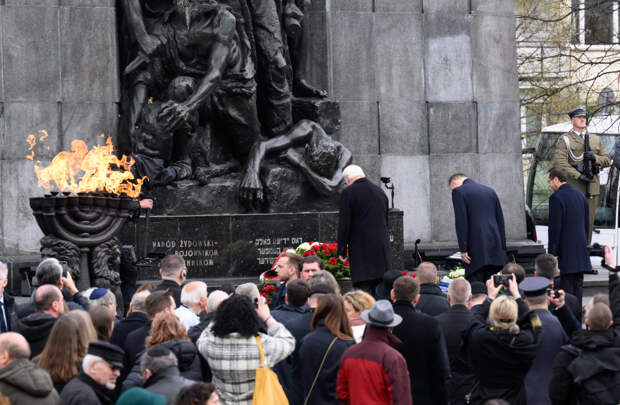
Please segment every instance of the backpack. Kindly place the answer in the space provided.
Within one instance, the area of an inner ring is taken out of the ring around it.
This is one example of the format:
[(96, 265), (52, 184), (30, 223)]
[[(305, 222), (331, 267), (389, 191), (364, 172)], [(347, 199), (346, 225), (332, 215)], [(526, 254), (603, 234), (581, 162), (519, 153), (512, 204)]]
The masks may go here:
[(585, 351), (573, 345), (562, 346), (562, 349), (574, 355), (575, 357), (568, 367), (568, 371), (577, 387), (577, 395), (578, 403), (584, 405), (588, 404), (607, 405), (618, 405), (620, 401), (620, 348), (616, 347), (608, 347), (594, 351)]

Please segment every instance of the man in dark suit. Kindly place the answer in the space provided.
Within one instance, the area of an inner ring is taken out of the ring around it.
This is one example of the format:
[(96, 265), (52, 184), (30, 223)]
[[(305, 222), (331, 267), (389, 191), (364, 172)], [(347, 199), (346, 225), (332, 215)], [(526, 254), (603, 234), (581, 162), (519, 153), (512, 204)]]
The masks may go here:
[(501, 269), (505, 262), (505, 255), (506, 243), (503, 213), (499, 199), (494, 190), (487, 186), (478, 183), (468, 178), (461, 172), (450, 176), (449, 185), (451, 190), (455, 217), (455, 225), (461, 257), (465, 264), (466, 278), (470, 281), (479, 281), (484, 283), (495, 273)]
[(16, 306), (14, 298), (9, 295), (4, 291), (8, 282), (8, 268), (6, 264), (0, 261), (0, 333), (8, 332), (14, 330), (17, 319), (16, 310)]
[(472, 314), (470, 310), (472, 303), (472, 291), (470, 283), (466, 279), (459, 278), (453, 280), (450, 284), (447, 297), (450, 304), (450, 310), (441, 314), (437, 318), (445, 339), (452, 377), (447, 381), (446, 386), (448, 398), (450, 405), (465, 405), (465, 396), (472, 391), (475, 383), (475, 377), (465, 352), (461, 349), (463, 332), (469, 329), (472, 318)]
[(176, 308), (182, 304), (180, 299), (183, 283), (185, 282), (187, 275), (187, 269), (183, 257), (176, 255), (170, 255), (162, 259), (160, 266), (160, 275), (163, 281), (153, 289), (152, 292), (157, 291), (170, 291), (175, 302)]
[(576, 296), (579, 307), (581, 307), (583, 288), (583, 273), (592, 269), (588, 249), (588, 239), (589, 217), (588, 201), (582, 193), (567, 183), (568, 176), (565, 170), (559, 167), (554, 167), (547, 172), (548, 184), (554, 191), (549, 200), (548, 253), (557, 257), (560, 271), (559, 287), (566, 292)]
[(449, 362), (444, 339), (438, 321), (434, 318), (415, 310), (415, 305), (419, 299), (419, 284), (416, 279), (406, 276), (401, 276), (394, 282), (391, 294), (394, 312), (402, 317), (402, 323), (393, 328), (393, 334), (401, 340), (403, 344), (398, 349), (406, 360), (410, 379), (413, 403), (419, 405), (447, 405), (445, 382), (450, 374)]
[(388, 199), (384, 192), (377, 186), (365, 178), (364, 172), (359, 166), (351, 165), (344, 169), (343, 174), (347, 187), (341, 192), (338, 237), (338, 252), (341, 261), (346, 262), (346, 256), (350, 257), (351, 275), (353, 286), (374, 295), (376, 285), (380, 283), (385, 272), (392, 269), (392, 259), (389, 241), (388, 222)]

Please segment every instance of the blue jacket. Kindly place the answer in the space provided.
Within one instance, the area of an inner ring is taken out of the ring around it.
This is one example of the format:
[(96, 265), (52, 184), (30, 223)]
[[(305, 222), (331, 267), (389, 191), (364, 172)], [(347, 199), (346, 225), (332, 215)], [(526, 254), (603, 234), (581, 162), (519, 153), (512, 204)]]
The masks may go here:
[(591, 270), (591, 264), (588, 249), (589, 210), (587, 200), (583, 193), (566, 183), (550, 196), (549, 203), (548, 253), (558, 257), (558, 263), (561, 274), (572, 274)]
[(524, 380), (525, 384), (528, 405), (551, 405), (551, 401), (549, 398), (549, 384), (551, 380), (554, 359), (559, 351), (561, 346), (568, 344), (569, 339), (562, 326), (559, 320), (547, 310), (537, 309), (533, 311), (538, 315), (542, 325), (542, 332), (540, 345), (538, 346), (535, 359)]
[(503, 266), (505, 262), (505, 255), (506, 243), (503, 213), (500, 202), (494, 190), (487, 186), (478, 183), (470, 179), (466, 179), (460, 187), (455, 188), (452, 192), (452, 196), (455, 218), (455, 225), (460, 252), (468, 252), (472, 262), (469, 265), (465, 264), (466, 274), (470, 275), (485, 265), (494, 265)]

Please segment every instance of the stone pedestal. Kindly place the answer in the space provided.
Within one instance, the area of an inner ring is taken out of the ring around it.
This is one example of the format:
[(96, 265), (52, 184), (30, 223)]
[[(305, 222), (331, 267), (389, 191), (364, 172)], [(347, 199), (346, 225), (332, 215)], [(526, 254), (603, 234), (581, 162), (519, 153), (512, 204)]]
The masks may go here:
[[(337, 242), (338, 212), (306, 212), (304, 213), (199, 215), (189, 216), (151, 216), (149, 222), (148, 252), (159, 250), (184, 257), (188, 270), (188, 278), (227, 278), (256, 277), (264, 271), (269, 269), (281, 252), (290, 248), (295, 248), (301, 243), (310, 241)], [(403, 269), (403, 250), (404, 246), (402, 229), (403, 211), (394, 210), (389, 213), (389, 226), (394, 268)], [(144, 234), (145, 218), (141, 218), (135, 222), (127, 224), (121, 235), (122, 244), (132, 244), (138, 248), (138, 256), (144, 256)], [(156, 269), (139, 268), (138, 279), (155, 279), (159, 277)]]

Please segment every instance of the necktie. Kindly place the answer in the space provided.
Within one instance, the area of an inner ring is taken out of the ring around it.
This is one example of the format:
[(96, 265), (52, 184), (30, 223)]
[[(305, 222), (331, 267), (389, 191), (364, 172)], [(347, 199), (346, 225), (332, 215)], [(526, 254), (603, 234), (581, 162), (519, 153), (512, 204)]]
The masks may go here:
[(0, 333), (8, 332), (9, 331), (7, 326), (5, 322), (5, 318), (4, 303), (2, 302), (0, 302)]

